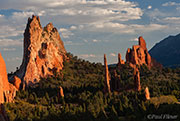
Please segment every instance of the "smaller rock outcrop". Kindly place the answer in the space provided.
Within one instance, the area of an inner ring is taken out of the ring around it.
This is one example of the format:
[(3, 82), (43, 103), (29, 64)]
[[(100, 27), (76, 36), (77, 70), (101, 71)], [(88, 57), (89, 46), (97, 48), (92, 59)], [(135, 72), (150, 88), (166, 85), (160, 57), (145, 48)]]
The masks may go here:
[(60, 85), (59, 87), (58, 91), (59, 89), (58, 94), (58, 99), (64, 98), (64, 94), (63, 89)]
[(144, 37), (139, 37), (139, 45), (133, 45), (132, 49), (128, 48), (127, 52), (126, 53), (126, 62), (129, 63), (130, 66), (134, 68), (137, 66), (135, 65), (143, 65), (143, 64), (147, 65), (149, 69), (152, 67), (153, 63), (152, 63), (150, 54), (149, 54), (147, 49), (146, 47), (146, 43), (144, 39), (142, 38)]
[(149, 89), (150, 88), (146, 87), (144, 93), (145, 91), (145, 96), (146, 100), (149, 100), (150, 98), (150, 94)]
[(136, 69), (135, 67), (133, 75), (134, 77), (135, 90), (138, 91), (142, 90), (141, 89), (140, 78), (140, 73), (137, 67)]
[(118, 53), (118, 66), (123, 65), (121, 64), (125, 64), (124, 60), (121, 59), (121, 55), (122, 54)]
[(2, 57), (0, 52), (0, 104), (4, 103), (5, 102), (13, 102), (14, 97), (16, 96), (16, 92), (17, 90), (13, 85), (8, 82), (7, 72), (6, 69), (6, 65), (3, 58)]
[(16, 76), (14, 76), (14, 81), (13, 79), (12, 84), (17, 88), (15, 89), (20, 90), (21, 80), (21, 79)]
[(111, 92), (110, 85), (110, 80), (108, 67), (107, 63), (106, 54), (104, 54), (104, 63), (105, 71), (105, 75), (104, 88), (104, 92), (106, 93), (110, 93)]

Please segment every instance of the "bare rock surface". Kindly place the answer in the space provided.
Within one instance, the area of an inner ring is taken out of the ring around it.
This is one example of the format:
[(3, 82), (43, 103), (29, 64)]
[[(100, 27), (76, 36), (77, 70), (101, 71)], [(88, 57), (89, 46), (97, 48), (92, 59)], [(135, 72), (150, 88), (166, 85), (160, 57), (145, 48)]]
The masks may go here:
[(22, 80), (23, 84), (23, 85), (30, 86), (34, 85), (35, 83), (39, 82), (40, 78), (42, 78), (53, 75), (55, 73), (60, 71), (63, 67), (63, 62), (66, 58), (66, 50), (65, 50), (63, 42), (60, 37), (58, 30), (54, 27), (52, 23), (47, 24), (44, 28), (42, 28), (40, 22), (40, 18), (36, 16), (32, 16), (32, 18), (29, 18), (28, 21), (24, 34), (24, 52), (23, 61), (20, 67), (21, 68), (16, 71), (16, 76), (20, 78)]
[(110, 93), (111, 92), (110, 85), (110, 80), (108, 67), (107, 63), (106, 54), (104, 54), (104, 61), (105, 75), (105, 80), (104, 84), (105, 82), (104, 91), (106, 93)]

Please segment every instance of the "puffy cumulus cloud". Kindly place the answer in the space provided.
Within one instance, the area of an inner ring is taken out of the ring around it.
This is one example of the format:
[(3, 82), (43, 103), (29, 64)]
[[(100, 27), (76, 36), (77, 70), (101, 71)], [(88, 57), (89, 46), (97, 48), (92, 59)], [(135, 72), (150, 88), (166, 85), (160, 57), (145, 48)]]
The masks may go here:
[(93, 39), (92, 42), (97, 43), (97, 42), (101, 42), (101, 40)]
[(23, 59), (20, 57), (10, 57), (12, 58), (7, 58), (7, 61), (18, 61), (16, 60), (20, 61)]
[(7, 25), (4, 25), (0, 27), (0, 39), (3, 38), (9, 37), (13, 37), (18, 36), (23, 34), (23, 31), (18, 28), (17, 26), (17, 29), (15, 25), (15, 27)]
[(23, 44), (21, 40), (5, 39), (7, 38), (3, 39), (0, 38), (0, 45), (1, 47), (12, 46), (20, 46), (21, 45), (22, 47)]
[[(73, 16), (78, 15), (82, 16), (80, 18), (83, 16), (87, 16), (96, 17), (102, 16), (108, 18), (113, 18), (117, 16), (118, 18), (122, 18), (123, 16), (123, 20), (125, 20), (140, 19), (143, 13), (136, 3), (123, 0), (60, 0), (38, 0), (34, 1), (30, 0), (15, 0), (16, 2), (17, 3), (13, 5), (13, 2), (9, 0), (5, 1), (7, 2), (4, 1), (0, 6), (2, 8), (6, 7), (6, 9), (10, 7), (12, 9), (20, 9), (23, 11), (28, 11), (30, 10), (34, 12), (35, 14), (40, 15), (45, 12), (48, 15), (53, 16), (62, 15), (66, 15)], [(24, 16), (30, 13), (31, 12), (25, 12), (20, 14), (22, 14), (22, 16)], [(8, 3), (10, 2), (11, 4)], [(103, 19), (105, 18), (100, 18)]]
[(61, 28), (58, 30), (62, 33), (62, 37), (65, 38), (69, 38), (70, 36), (74, 35), (71, 31), (65, 28)]
[(4, 15), (0, 14), (0, 18), (4, 17)]
[(164, 3), (161, 5), (165, 7), (170, 6), (180, 6), (180, 3), (172, 2), (167, 2), (165, 3)]
[(110, 56), (114, 57), (117, 56), (115, 53), (110, 53)]
[[(72, 24), (74, 26), (70, 26), (68, 29), (65, 27), (60, 29), (63, 39), (67, 39), (74, 35), (78, 33), (78, 31), (86, 31), (88, 28), (88, 31), (97, 31), (94, 29), (98, 28), (99, 29), (103, 28), (110, 29), (114, 28), (115, 29), (117, 28), (123, 30), (126, 25), (121, 24), (122, 20), (124, 22), (131, 20), (141, 19), (142, 14), (143, 16), (143, 11), (139, 8), (137, 3), (123, 0), (38, 0), (34, 1), (30, 0), (16, 0), (16, 5), (14, 1), (7, 0), (2, 2), (0, 6), (2, 9), (5, 8), (16, 9), (21, 10), (17, 12), (13, 12), (11, 16), (8, 19), (5, 25), (9, 26), (6, 28), (4, 30), (2, 26), (0, 29), (3, 29), (3, 31), (0, 31), (0, 37), (18, 36), (21, 35), (22, 37), (27, 20), (27, 18), (32, 16), (32, 14), (38, 15), (39, 16), (43, 16), (43, 21), (49, 21), (49, 18), (56, 20), (56, 24), (59, 25), (68, 25)], [(122, 33), (128, 33), (133, 31), (124, 29), (126, 30)], [(4, 25), (5, 22), (0, 24)], [(114, 21), (118, 21), (119, 22), (114, 22)], [(1, 18), (0, 21), (1, 22)]]
[(77, 28), (77, 26), (72, 25), (70, 28), (70, 30), (76, 30)]
[(137, 38), (133, 38), (129, 41), (135, 41), (136, 42), (140, 40)]
[(87, 31), (102, 32), (100, 33), (105, 32), (109, 33), (122, 34), (133, 34), (145, 32), (150, 32), (158, 30), (162, 30), (168, 27), (168, 26), (161, 24), (149, 24), (145, 25), (141, 24), (123, 24), (119, 23), (107, 22), (96, 22), (89, 24), (85, 26), (85, 28)]
[(34, 14), (36, 13), (32, 12), (26, 12), (22, 11), (24, 12), (14, 12), (12, 16), (12, 18), (22, 18), (20, 19), (25, 18), (26, 18), (33, 15)]
[(5, 51), (16, 51), (16, 48), (3, 48), (0, 50)]
[(152, 9), (152, 6), (150, 5), (146, 8), (148, 9)]
[(89, 58), (93, 58), (98, 57), (94, 54), (82, 54), (78, 56), (81, 58), (85, 58), (83, 59)]
[(71, 41), (67, 40), (68, 41), (64, 41), (64, 45), (68, 45), (72, 46), (77, 45), (75, 46), (83, 45), (85, 43), (75, 42)]
[(167, 25), (155, 24), (143, 25), (133, 24), (135, 25), (130, 25), (130, 27), (136, 31), (143, 32), (141, 31), (145, 32), (149, 32), (153, 31), (162, 30), (168, 28), (168, 26)]
[(154, 21), (155, 20), (157, 20), (163, 17), (169, 16), (169, 13), (162, 12), (158, 9), (156, 7), (156, 9), (146, 12), (146, 13), (150, 18), (150, 19)]
[(167, 17), (163, 18), (162, 22), (166, 23), (175, 24), (179, 24), (180, 22), (180, 17)]

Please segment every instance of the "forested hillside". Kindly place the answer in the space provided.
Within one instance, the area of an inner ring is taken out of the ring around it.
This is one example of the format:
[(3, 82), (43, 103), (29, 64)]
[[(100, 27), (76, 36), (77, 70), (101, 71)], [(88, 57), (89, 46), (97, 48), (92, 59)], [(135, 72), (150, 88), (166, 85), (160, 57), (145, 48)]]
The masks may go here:
[[(165, 114), (176, 115), (180, 114), (180, 106), (177, 99), (180, 99), (180, 68), (172, 69), (168, 68), (164, 68), (161, 70), (157, 68), (153, 68), (150, 70), (144, 65), (140, 67), (140, 73), (142, 90), (138, 92), (131, 90), (123, 90), (120, 92), (113, 92), (109, 94), (104, 94), (103, 90), (104, 86), (104, 68), (102, 64), (98, 63), (93, 63), (78, 58), (78, 57), (68, 53), (67, 56), (69, 59), (64, 62), (64, 66), (63, 70), (59, 73), (54, 73), (54, 77), (43, 78), (33, 87), (17, 92), (17, 96), (15, 98), (15, 103), (6, 103), (5, 108), (9, 117), (10, 117), (10, 121), (125, 121), (148, 121), (148, 114)], [(117, 74), (121, 76), (120, 82), (122, 87), (129, 86), (133, 86), (133, 70), (127, 63), (120, 68), (116, 67), (110, 67), (110, 74), (112, 69), (117, 69)], [(147, 85), (149, 88), (151, 99), (145, 100), (144, 89)], [(60, 86), (63, 88), (64, 96), (60, 97), (58, 95)], [(176, 121), (180, 120), (180, 117), (176, 117)], [(110, 78), (113, 80), (113, 77)]]

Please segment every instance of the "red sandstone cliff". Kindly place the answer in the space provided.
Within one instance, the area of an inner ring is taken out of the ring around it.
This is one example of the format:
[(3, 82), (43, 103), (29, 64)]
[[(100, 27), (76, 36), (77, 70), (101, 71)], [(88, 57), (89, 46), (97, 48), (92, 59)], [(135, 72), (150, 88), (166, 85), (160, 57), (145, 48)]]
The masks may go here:
[(126, 54), (126, 62), (129, 63), (130, 66), (134, 68), (137, 66), (135, 65), (144, 65), (142, 64), (148, 65), (146, 66), (150, 69), (152, 67), (158, 67), (162, 68), (162, 65), (158, 63), (152, 58), (151, 57), (146, 47), (146, 43), (144, 39), (142, 39), (144, 38), (140, 36), (139, 39), (139, 45), (133, 45), (132, 49), (128, 48)]
[[(44, 28), (42, 28), (40, 22), (40, 18), (35, 16), (32, 16), (32, 18), (29, 18), (28, 21), (25, 31), (24, 36), (24, 52), (23, 61), (21, 65), (19, 70), (17, 70), (16, 75), (18, 77), (22, 80), (23, 84), (27, 86), (32, 85), (38, 82), (40, 80), (41, 76), (42, 78), (50, 75), (53, 75), (53, 73), (58, 72), (63, 68), (63, 62), (66, 57), (66, 51), (64, 47), (63, 41), (61, 39), (57, 29), (54, 27), (52, 23), (47, 24)], [(13, 77), (9, 78), (12, 80)]]
[(6, 69), (6, 65), (3, 58), (2, 57), (0, 53), (0, 104), (6, 102), (13, 102), (14, 97), (16, 96), (16, 92), (17, 90), (12, 84), (8, 82), (7, 72)]
[(148, 66), (148, 68), (151, 68), (152, 65), (151, 60), (151, 56), (150, 56), (146, 47), (146, 43), (144, 39), (141, 37), (139, 37), (139, 45), (133, 45), (132, 49), (128, 48), (127, 52), (126, 53), (126, 62), (130, 64), (130, 66), (135, 67), (137, 65), (142, 65), (144, 64)]

